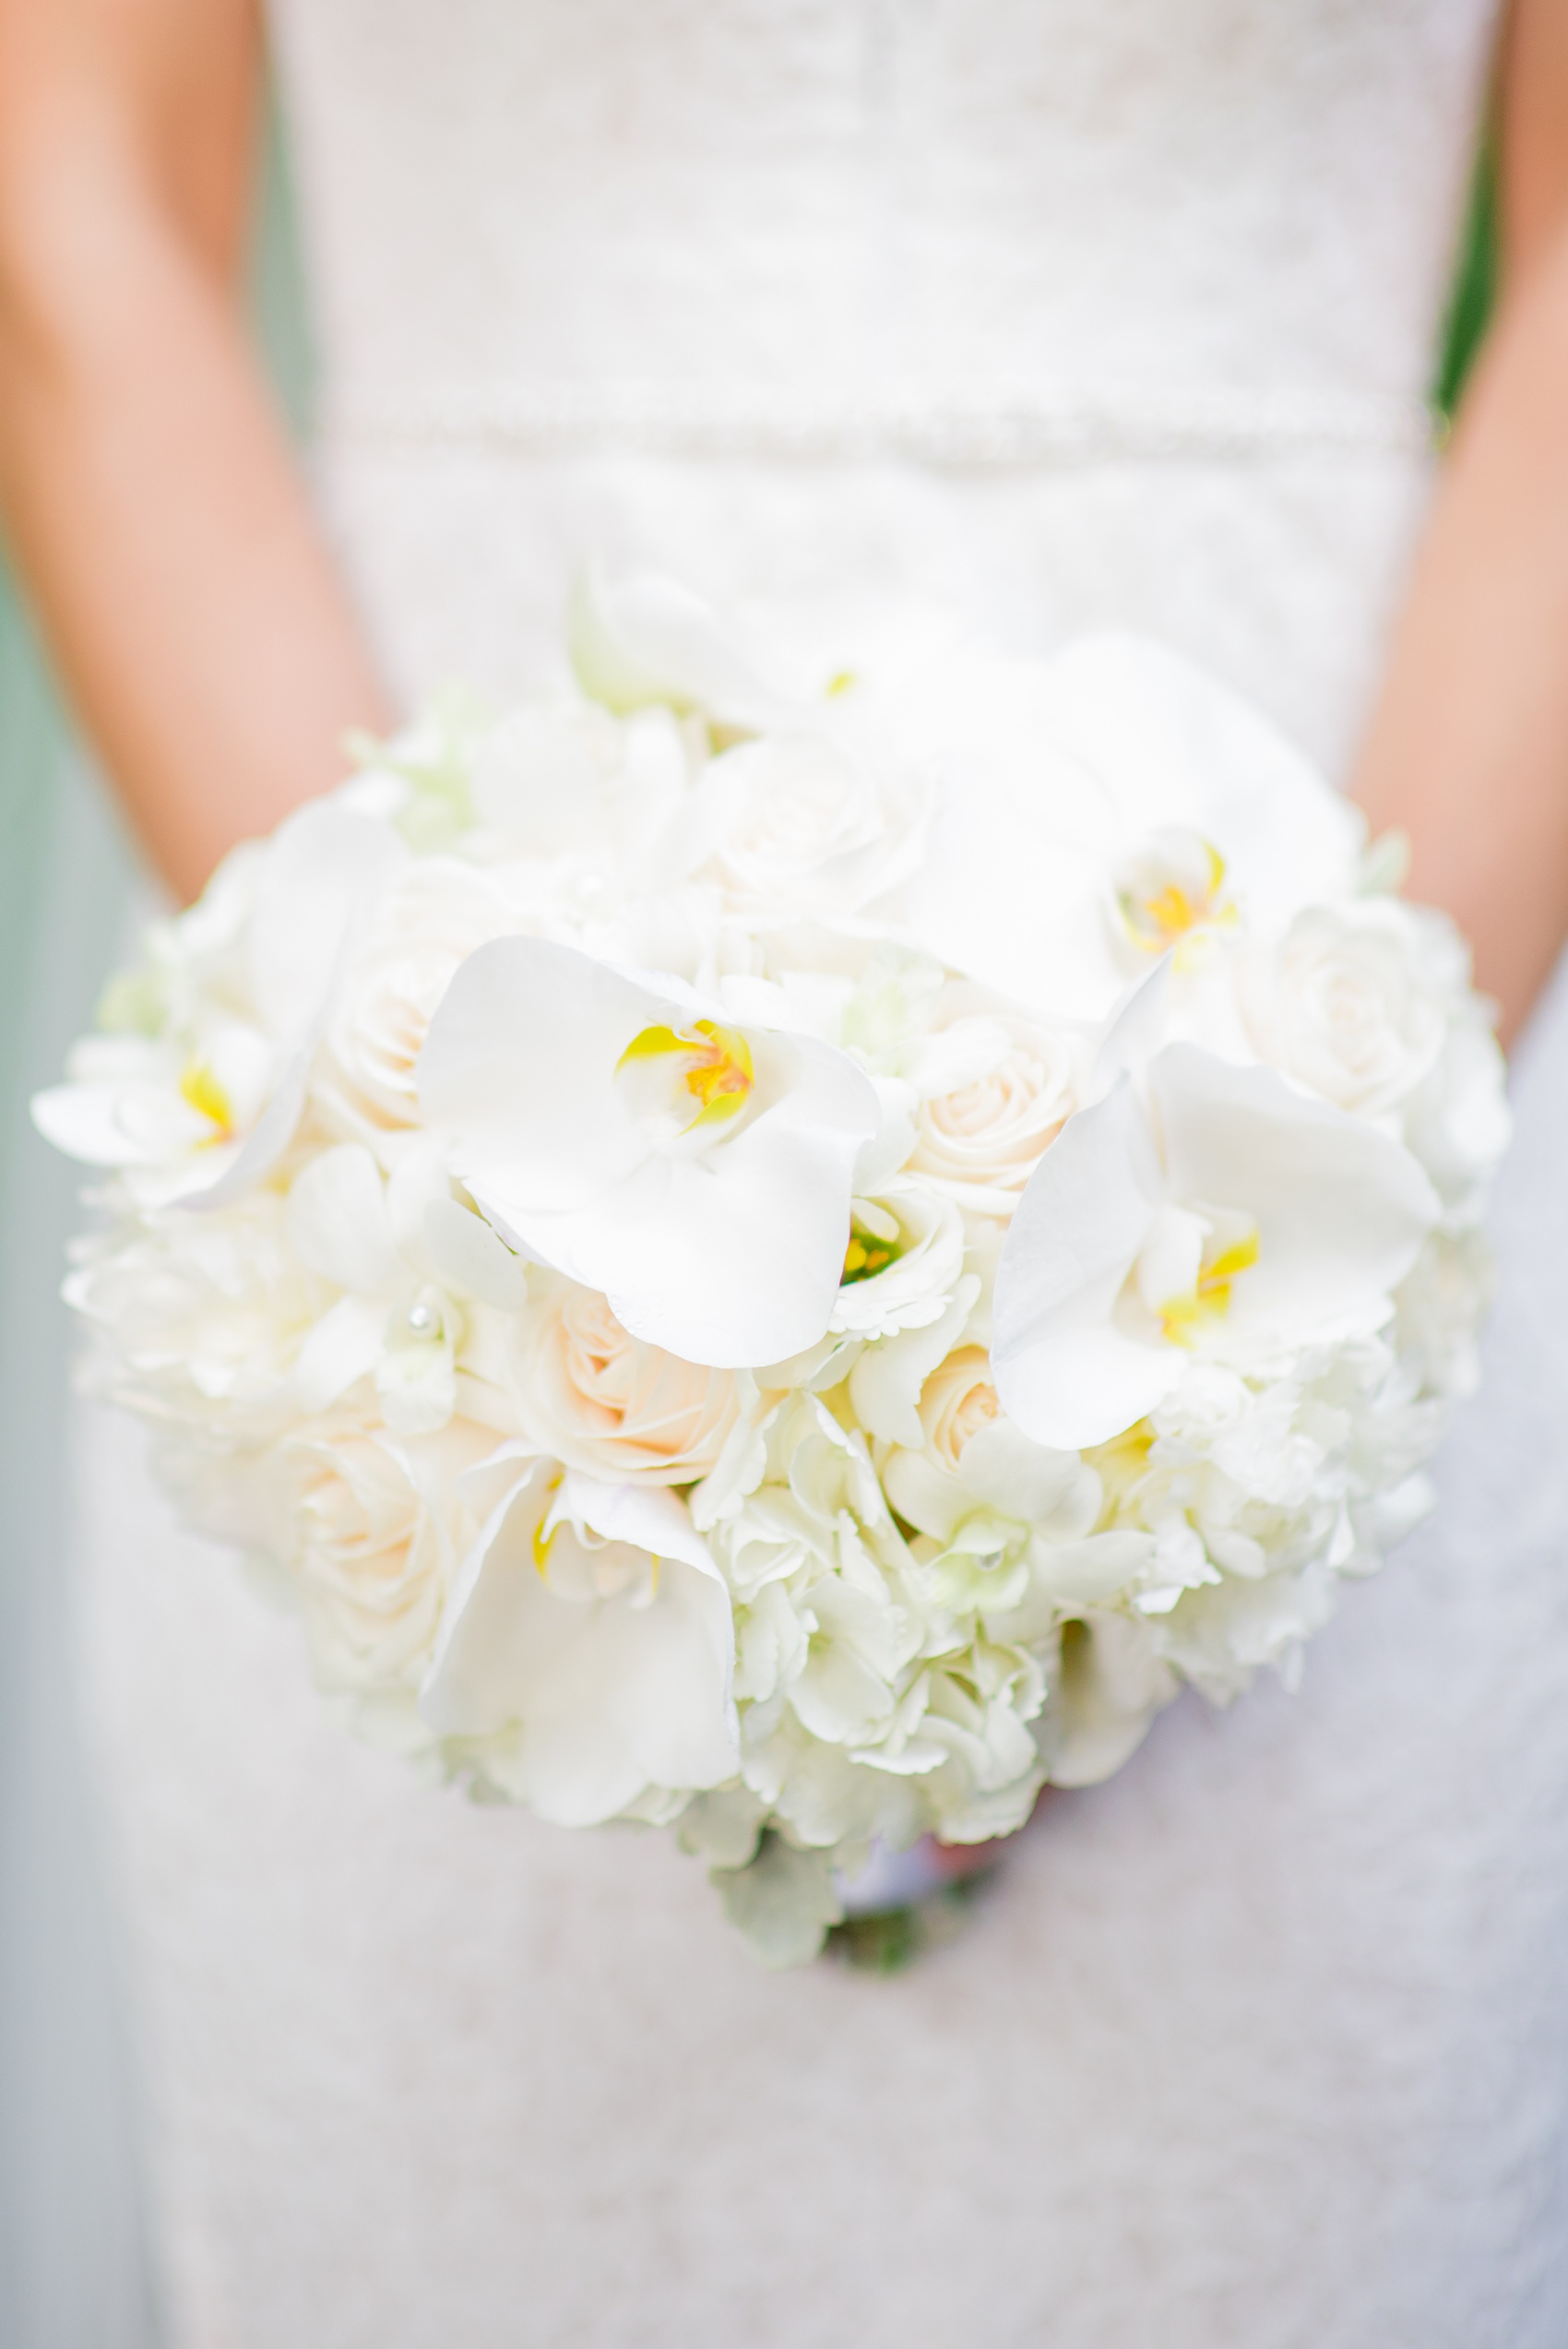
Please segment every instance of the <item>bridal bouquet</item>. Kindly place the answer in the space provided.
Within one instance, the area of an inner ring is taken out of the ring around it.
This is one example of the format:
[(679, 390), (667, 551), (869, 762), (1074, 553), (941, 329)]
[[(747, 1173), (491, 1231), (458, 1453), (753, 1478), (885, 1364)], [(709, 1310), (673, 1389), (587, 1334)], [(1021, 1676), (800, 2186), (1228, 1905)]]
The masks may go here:
[(774, 1963), (811, 1957), (872, 1854), (978, 1844), (1019, 1827), (1046, 1781), (1079, 1786), (1118, 1769), (1183, 1681), (1224, 1701), (1266, 1665), (1293, 1675), (1307, 1639), (1428, 1504), (1423, 1473), (1450, 1398), (1467, 1385), (1488, 1273), (1479, 1211), (1506, 1130), (1499, 1055), (1453, 928), (1396, 896), (1396, 864), (1264, 722), (1166, 651), (1119, 638), (1087, 640), (1047, 665), (954, 656), (808, 693), (769, 684), (695, 598), (648, 580), (585, 590), (573, 614), (574, 680), (494, 721), (448, 701), (362, 762), (343, 788), (228, 858), (196, 908), (158, 926), (36, 1117), (60, 1148), (109, 1172), (66, 1291), (91, 1328), (97, 1388), (154, 1423), (160, 1472), (190, 1523), (239, 1548), (297, 1605), (316, 1684), (363, 1735), (559, 1824), (665, 1823), (710, 1865), (731, 1916)]

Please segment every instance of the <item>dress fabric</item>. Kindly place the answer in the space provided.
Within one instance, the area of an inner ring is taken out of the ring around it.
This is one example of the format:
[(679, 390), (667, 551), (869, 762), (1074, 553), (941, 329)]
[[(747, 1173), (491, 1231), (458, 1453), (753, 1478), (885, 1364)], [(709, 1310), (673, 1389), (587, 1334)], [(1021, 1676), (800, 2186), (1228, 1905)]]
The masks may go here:
[[(1557, 2349), (1568, 2329), (1568, 1270), (1554, 1221), (1568, 1139), (1568, 1004), (1540, 1018), (1518, 1082), (1521, 1141), (1503, 1186), (1490, 1374), (1444, 1454), (1440, 1515), (1314, 1643), (1300, 1695), (1265, 1686), (1223, 1716), (1183, 1699), (1111, 1784), (1050, 1800), (966, 1937), (900, 1978), (762, 1972), (723, 1924), (699, 1869), (661, 1835), (568, 1833), (414, 1783), (398, 1761), (352, 1743), (311, 1690), (295, 1626), (261, 1607), (229, 1558), (173, 1532), (127, 1425), (83, 1425), (88, 1684), (137, 1945), (182, 2349)], [(281, 0), (274, 9), (325, 375), (316, 471), (323, 507), (390, 673), (409, 696), (457, 674), (502, 694), (557, 665), (566, 589), (584, 561), (662, 568), (842, 667), (892, 627), (941, 624), (1035, 651), (1105, 621), (1152, 629), (1233, 681), (1340, 773), (1368, 698), (1430, 476), (1420, 416), (1492, 33), (1485, 0)]]

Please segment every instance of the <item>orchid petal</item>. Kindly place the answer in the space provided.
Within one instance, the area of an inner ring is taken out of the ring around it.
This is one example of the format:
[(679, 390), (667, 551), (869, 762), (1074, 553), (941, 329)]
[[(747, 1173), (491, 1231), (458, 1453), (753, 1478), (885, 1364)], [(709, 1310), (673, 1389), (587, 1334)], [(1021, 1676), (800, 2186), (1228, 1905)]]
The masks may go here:
[(857, 1152), (878, 1121), (872, 1083), (846, 1055), (811, 1036), (762, 1031), (752, 1035), (757, 1106), (711, 1144), (666, 1149), (615, 1079), (634, 1039), (701, 1015), (701, 1001), (671, 980), (647, 986), (568, 948), (517, 936), (481, 947), (458, 972), (432, 1023), (419, 1066), (424, 1115), (452, 1137), (452, 1166), (503, 1237), (607, 1296), (628, 1330), (695, 1363), (728, 1368), (786, 1358), (818, 1341), (833, 1314), (849, 1235), (850, 1183)]
[(281, 1159), (291, 1144), (303, 1111), (311, 1065), (311, 1049), (306, 1045), (289, 1063), (279, 1084), (244, 1144), (217, 1180), (187, 1195), (181, 1203), (200, 1212), (226, 1206), (257, 1186)]
[(1125, 835), (1133, 840), (1163, 827), (1187, 826), (1218, 848), (1253, 920), (1284, 924), (1303, 902), (1343, 896), (1352, 883), (1365, 827), (1354, 808), (1326, 786), (1309, 760), (1255, 709), (1169, 647), (1134, 634), (1109, 631), (1082, 638), (1050, 663), (1034, 713), (1047, 738), (1094, 779), (1116, 805)]
[(327, 800), (309, 804), (288, 817), (267, 845), (258, 866), (248, 940), (252, 992), (265, 1025), (279, 1039), (291, 1043), (303, 1037), (321, 1013), (343, 948), (360, 913), (410, 856), (405, 842), (384, 821)]
[(577, 1471), (568, 1471), (563, 1481), (558, 1506), (606, 1541), (626, 1543), (661, 1559), (675, 1559), (722, 1583), (722, 1578), (701, 1535), (696, 1532), (685, 1503), (667, 1486), (609, 1483)]
[(616, 1066), (630, 1036), (652, 1022), (658, 1005), (635, 981), (574, 949), (540, 939), (513, 936), (481, 945), (459, 967), (430, 1026), (417, 1068), (421, 1106), (431, 1127), (460, 1136), (454, 1169), (463, 1180), (480, 1166), (504, 1167), (509, 1221), (577, 1207), (633, 1174), (647, 1152), (613, 1086)]
[[(564, 1825), (588, 1825), (616, 1815), (651, 1787), (713, 1787), (734, 1776), (739, 1759), (727, 1697), (733, 1633), (728, 1599), (719, 1581), (676, 1559), (663, 1566), (651, 1604), (635, 1608), (619, 1600), (565, 1600), (553, 1592), (536, 1563), (535, 1538), (551, 1497), (548, 1463), (539, 1462), (493, 1512), (454, 1584), (420, 1700), (422, 1715), (441, 1735), (478, 1737), (513, 1730), (515, 1745), (493, 1765), (540, 1815)], [(554, 1538), (571, 1540), (564, 1525)]]
[(1142, 1110), (1125, 1076), (1105, 1101), (1073, 1116), (1030, 1177), (1008, 1233), (997, 1274), (992, 1361), (999, 1396), (1009, 1417), (1039, 1444), (1071, 1451), (1107, 1439), (1140, 1419), (1170, 1391), (1181, 1372), (1179, 1351), (1145, 1345), (1123, 1333), (1111, 1318), (1117, 1297), (1152, 1224), (1162, 1186)]
[(168, 1089), (77, 1081), (47, 1089), (32, 1096), (30, 1113), (35, 1128), (54, 1147), (79, 1163), (107, 1167), (160, 1165), (196, 1148), (211, 1131), (211, 1123)]
[(346, 1294), (314, 1327), (301, 1348), (294, 1368), (294, 1387), (302, 1408), (309, 1413), (326, 1410), (375, 1366), (381, 1352), (386, 1319), (386, 1306), (382, 1299)]
[(343, 1144), (322, 1152), (303, 1168), (290, 1189), (288, 1215), (291, 1239), (302, 1260), (324, 1279), (347, 1291), (365, 1295), (388, 1296), (408, 1280), (407, 1269), (393, 1245), (382, 1175), (370, 1151), (362, 1144)]
[(449, 1197), (433, 1199), (426, 1205), (421, 1227), (422, 1246), (445, 1285), (505, 1312), (517, 1312), (527, 1300), (526, 1265), (482, 1217)]
[(1233, 1067), (1192, 1045), (1170, 1045), (1152, 1066), (1149, 1083), (1163, 1130), (1168, 1186), (1172, 1198), (1245, 1209), (1258, 1226), (1258, 1260), (1236, 1285), (1219, 1344), (1300, 1343), (1304, 1337), (1339, 1335), (1346, 1323), (1359, 1324), (1401, 1282), (1442, 1210), (1431, 1183), (1409, 1152), (1362, 1119), (1296, 1092), (1271, 1070)]

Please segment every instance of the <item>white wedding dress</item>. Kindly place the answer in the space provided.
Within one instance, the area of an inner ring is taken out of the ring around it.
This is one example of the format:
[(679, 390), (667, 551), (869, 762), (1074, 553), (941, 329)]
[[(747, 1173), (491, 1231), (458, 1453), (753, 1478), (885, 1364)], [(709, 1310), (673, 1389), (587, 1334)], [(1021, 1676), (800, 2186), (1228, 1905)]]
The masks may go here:
[[(1520, 1087), (1521, 1144), (1505, 1186), (1490, 1383), (1454, 1433), (1438, 1518), (1316, 1642), (1299, 1696), (1268, 1685), (1224, 1716), (1184, 1699), (1112, 1783), (1049, 1803), (966, 1938), (898, 1979), (759, 1970), (666, 1837), (569, 1833), (414, 1783), (401, 1763), (350, 1742), (310, 1688), (296, 1628), (260, 1604), (229, 1558), (174, 1534), (121, 1424), (85, 1428), (88, 1679), (147, 2024), (171, 2285), (182, 2349), (1559, 2349), (1568, 2332), (1568, 1271), (1557, 1206), (1568, 1157), (1564, 1019), (1546, 1012)], [(324, 508), (389, 672), (409, 696), (455, 674), (503, 692), (555, 663), (566, 587), (584, 560), (660, 568), (851, 663), (893, 626), (952, 625), (1034, 650), (1105, 621), (1157, 631), (1236, 683), (1341, 773), (1372, 685), (1431, 473), (1422, 409), (1491, 42), (1487, 0), (279, 0), (275, 11), (326, 380), (316, 472)]]

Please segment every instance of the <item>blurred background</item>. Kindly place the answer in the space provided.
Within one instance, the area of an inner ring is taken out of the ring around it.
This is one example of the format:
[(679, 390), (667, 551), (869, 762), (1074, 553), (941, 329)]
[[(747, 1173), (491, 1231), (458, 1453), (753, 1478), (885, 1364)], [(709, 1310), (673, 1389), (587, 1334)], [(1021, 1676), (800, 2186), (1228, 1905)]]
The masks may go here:
[[(4, 2349), (152, 2349), (161, 2340), (156, 2281), (147, 2257), (139, 2151), (141, 2087), (128, 2059), (111, 1893), (71, 1692), (68, 1487), (64, 1469), (70, 1335), (57, 1299), (63, 1252), (76, 1215), (74, 1174), (32, 1135), (25, 1111), (30, 1091), (54, 1078), (134, 921), (138, 886), (132, 855), (59, 707), (12, 582), (0, 566), (0, 2343)], [(299, 435), (307, 433), (313, 366), (285, 155), (274, 119), (258, 201), (249, 300), (281, 399)], [(1491, 158), (1483, 151), (1432, 394), (1441, 415), (1451, 416), (1490, 313), (1494, 272)]]
[[(58, 1298), (64, 1250), (78, 1214), (74, 1171), (39, 1140), (27, 1119), (29, 1095), (57, 1075), (144, 903), (132, 850), (62, 710), (13, 580), (0, 562), (0, 2343), (6, 2349), (155, 2349), (162, 2336), (144, 2224), (139, 2086), (131, 2067), (113, 1917), (87, 1756), (73, 1707), (70, 1659), (70, 1535), (65, 1453), (71, 1334)], [(298, 437), (307, 431), (312, 364), (286, 159), (275, 113), (267, 127), (251, 268), (250, 305), (279, 394)]]

